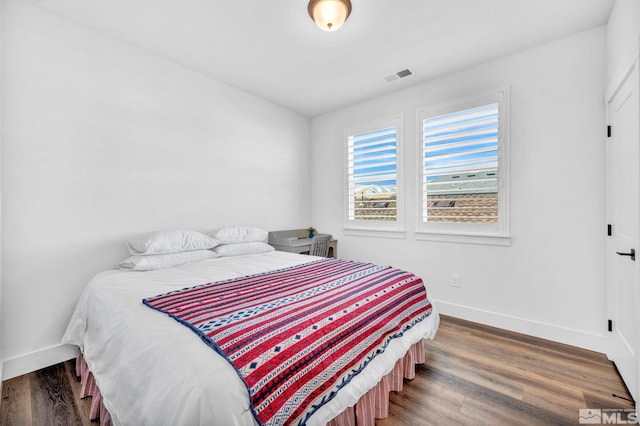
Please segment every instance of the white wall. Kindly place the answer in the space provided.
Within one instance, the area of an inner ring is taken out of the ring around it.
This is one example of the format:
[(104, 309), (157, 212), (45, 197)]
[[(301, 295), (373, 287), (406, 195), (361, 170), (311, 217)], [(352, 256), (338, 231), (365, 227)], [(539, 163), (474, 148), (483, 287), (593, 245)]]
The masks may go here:
[(309, 119), (139, 49), (49, 13), (26, 1), (6, 0), (2, 9), (2, 164), (2, 284), (0, 350), (5, 379), (61, 360), (70, 353), (58, 344), (81, 290), (95, 273), (112, 267), (126, 256), (125, 238), (137, 233), (165, 229), (211, 230), (224, 225), (245, 224), (273, 229), (310, 226), (308, 165), (310, 132)]
[[(602, 351), (606, 329), (604, 240), (605, 236), (604, 195), (604, 94), (606, 28), (601, 27), (395, 93), (318, 117), (312, 120), (312, 222), (314, 226), (338, 237), (340, 257), (397, 265), (424, 277), (442, 312), (484, 323)], [(417, 241), (413, 232), (416, 221), (418, 197), (416, 114), (417, 108), (499, 87), (509, 85), (511, 89), (511, 215), (512, 245), (508, 247)], [(403, 112), (405, 126), (406, 238), (400, 239), (347, 236), (343, 234), (343, 210), (344, 143), (341, 138), (344, 127)], [(460, 274), (460, 288), (450, 287), (451, 274)]]
[[(2, 206), (1, 187), (2, 189), (1, 172), (0, 174), (0, 309), (2, 305), (2, 283), (1, 279), (2, 275), (1, 249), (2, 233), (1, 221), (2, 213)], [(0, 37), (0, 100), (2, 99), (2, 87), (1, 83), (2, 79), (2, 68), (3, 50), (1, 36)], [(2, 139), (2, 102), (0, 101), (0, 163), (1, 165)], [(0, 381), (3, 377), (2, 346), (2, 339), (0, 335)], [(2, 33), (2, 0), (0, 0), (0, 36)], [(0, 332), (2, 329), (2, 316), (0, 311)]]
[(616, 0), (608, 21), (607, 30), (607, 74), (606, 82), (609, 84), (620, 82), (623, 77), (631, 66), (638, 54), (640, 47), (640, 1), (636, 0)]

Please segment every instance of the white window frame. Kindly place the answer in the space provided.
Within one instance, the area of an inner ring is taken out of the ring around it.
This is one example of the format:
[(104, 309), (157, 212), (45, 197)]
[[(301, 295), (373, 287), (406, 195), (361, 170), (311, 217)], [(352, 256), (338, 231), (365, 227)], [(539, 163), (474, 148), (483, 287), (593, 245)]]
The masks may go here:
[[(438, 104), (418, 109), (416, 114), (418, 147), (418, 206), (416, 232), (416, 239), (477, 244), (502, 245), (506, 246), (511, 244), (510, 228), (509, 175), (509, 131), (510, 99), (508, 87), (502, 87), (497, 89), (443, 103)], [(423, 147), (423, 123), (424, 119), (486, 105), (498, 102), (499, 113), (498, 172), (498, 223), (428, 222), (424, 221), (423, 184), (424, 180)]]
[[(402, 114), (395, 114), (391, 116), (348, 127), (344, 131), (344, 157), (345, 161), (344, 174), (344, 234), (349, 235), (358, 235), (397, 238), (404, 238), (404, 132), (403, 128), (404, 122)], [(386, 128), (396, 127), (396, 221), (353, 220), (349, 219), (349, 147), (349, 137), (355, 135)]]

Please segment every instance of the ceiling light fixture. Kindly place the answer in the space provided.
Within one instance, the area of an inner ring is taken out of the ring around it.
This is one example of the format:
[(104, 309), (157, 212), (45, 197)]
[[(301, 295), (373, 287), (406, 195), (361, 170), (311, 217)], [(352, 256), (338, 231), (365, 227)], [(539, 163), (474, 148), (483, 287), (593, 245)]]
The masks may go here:
[(351, 13), (352, 6), (350, 0), (310, 0), (308, 7), (308, 13), (320, 29), (330, 32), (338, 30), (344, 23)]

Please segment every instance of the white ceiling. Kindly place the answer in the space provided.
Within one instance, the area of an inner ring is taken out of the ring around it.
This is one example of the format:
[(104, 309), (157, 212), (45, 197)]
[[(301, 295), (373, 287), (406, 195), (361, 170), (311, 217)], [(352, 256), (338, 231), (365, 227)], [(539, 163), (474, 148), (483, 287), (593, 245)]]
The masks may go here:
[[(34, 0), (39, 6), (196, 70), (200, 72), (309, 116), (314, 116), (530, 47), (606, 23), (615, 0), (352, 0), (353, 12), (339, 32), (327, 33), (318, 29), (308, 15), (306, 0)], [(409, 67), (414, 75), (392, 83), (386, 83), (383, 77)]]

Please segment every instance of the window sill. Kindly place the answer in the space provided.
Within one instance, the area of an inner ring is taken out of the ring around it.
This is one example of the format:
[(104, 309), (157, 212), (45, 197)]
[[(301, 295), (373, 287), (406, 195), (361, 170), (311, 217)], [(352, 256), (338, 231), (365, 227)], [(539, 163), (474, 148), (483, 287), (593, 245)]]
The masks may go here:
[(399, 239), (406, 239), (405, 231), (390, 230), (386, 230), (370, 228), (344, 228), (343, 233), (345, 235), (357, 236), (374, 237), (390, 238)]
[(443, 233), (418, 231), (415, 234), (416, 240), (425, 241), (432, 241), (449, 242), (467, 244), (494, 245), (495, 246), (511, 246), (511, 236), (506, 236), (491, 234), (454, 233)]

